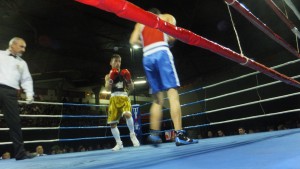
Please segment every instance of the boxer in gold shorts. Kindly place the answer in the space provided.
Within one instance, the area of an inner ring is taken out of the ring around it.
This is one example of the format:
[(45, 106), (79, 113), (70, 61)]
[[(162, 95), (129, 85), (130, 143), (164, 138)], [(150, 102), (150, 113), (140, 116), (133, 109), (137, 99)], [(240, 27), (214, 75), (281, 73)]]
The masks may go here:
[(131, 111), (131, 104), (130, 99), (128, 96), (128, 91), (132, 91), (134, 87), (132, 81), (130, 72), (126, 69), (120, 69), (121, 65), (121, 56), (117, 54), (113, 54), (111, 58), (110, 64), (112, 69), (105, 77), (105, 87), (107, 91), (111, 91), (111, 96), (108, 109), (108, 124), (110, 124), (112, 134), (116, 141), (116, 146), (111, 150), (116, 151), (123, 149), (123, 144), (120, 137), (120, 133), (117, 125), (121, 117), (125, 117), (128, 128), (130, 132), (130, 136), (133, 146), (137, 147), (141, 145), (138, 140), (134, 131), (134, 125), (132, 116)]

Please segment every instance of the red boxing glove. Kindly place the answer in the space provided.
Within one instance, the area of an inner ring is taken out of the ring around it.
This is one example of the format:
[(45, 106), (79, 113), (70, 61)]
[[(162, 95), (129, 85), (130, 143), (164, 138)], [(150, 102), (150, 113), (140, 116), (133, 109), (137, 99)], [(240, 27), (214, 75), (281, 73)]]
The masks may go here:
[(129, 71), (127, 70), (129, 69), (122, 69), (120, 74), (122, 75), (120, 76), (124, 76), (123, 77), (126, 81), (127, 83), (131, 83), (131, 75)]
[(119, 75), (119, 73), (118, 69), (114, 68), (112, 68), (112, 70), (110, 72), (109, 76), (112, 81), (116, 79)]

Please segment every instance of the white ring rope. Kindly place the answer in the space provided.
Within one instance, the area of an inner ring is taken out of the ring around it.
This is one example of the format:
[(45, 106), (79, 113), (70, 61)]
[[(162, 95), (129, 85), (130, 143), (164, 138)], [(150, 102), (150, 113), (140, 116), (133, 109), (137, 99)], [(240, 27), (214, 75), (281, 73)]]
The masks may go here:
[[(259, 103), (271, 101), (284, 98), (293, 96), (298, 95), (300, 94), (300, 92), (296, 93), (294, 93), (275, 97), (266, 99), (242, 104), (219, 109), (203, 112), (200, 114), (208, 114), (213, 113), (219, 111), (231, 109), (254, 104)], [(285, 113), (296, 112), (300, 110), (300, 109), (295, 109), (293, 110), (288, 110), (280, 112), (274, 113), (270, 113), (261, 115), (242, 118), (223, 121), (221, 122), (215, 122), (208, 124), (211, 125), (215, 125), (219, 124), (232, 122), (263, 117), (276, 115)], [(109, 126), (91, 126), (87, 127), (26, 127), (21, 129), (24, 130), (47, 130), (68, 129), (77, 129), (94, 128), (92, 129), (99, 128), (109, 128)], [(239, 93), (268, 86), (282, 82), (280, 81), (276, 81), (274, 82), (273, 82), (250, 88), (225, 94), (211, 98), (207, 99), (204, 100), (206, 101), (210, 101), (215, 99), (220, 98)], [(224, 81), (219, 83), (204, 87), (205, 89), (209, 88), (222, 84), (232, 81), (247, 77), (249, 76), (258, 74), (260, 72), (255, 72), (248, 74), (235, 78)], [(29, 143), (50, 142), (55, 142), (60, 141), (65, 139), (53, 139), (51, 140), (44, 140), (26, 141), (23, 143)], [(63, 117), (63, 115), (22, 115), (20, 116), (27, 117)], [(296, 59), (298, 60), (290, 61), (289, 62), (279, 65), (273, 67), (277, 68), (285, 66), (291, 64), (296, 63), (300, 61), (300, 59)], [(52, 105), (77, 105), (79, 106), (83, 104), (70, 104), (60, 103), (50, 102), (49, 104)], [(191, 128), (200, 127), (204, 125), (199, 125), (195, 126), (185, 127), (186, 128)], [(11, 142), (1, 142), (0, 145), (11, 144)], [(10, 130), (7, 128), (0, 128), (0, 131), (5, 131)], [(47, 102), (34, 102), (37, 104), (48, 104)], [(292, 78), (300, 78), (300, 74), (296, 76)], [(105, 106), (103, 105), (89, 105), (90, 106)], [(198, 114), (195, 114), (191, 115), (187, 115), (191, 117), (196, 115)], [(4, 116), (1, 113), (0, 115)], [(92, 139), (90, 138), (85, 138), (88, 139)], [(87, 106), (87, 105), (83, 105), (83, 106)]]
[[(271, 113), (260, 115), (247, 117), (243, 118), (228, 120), (219, 122), (215, 122), (208, 124), (185, 127), (185, 129), (202, 127), (204, 126), (221, 124), (226, 123), (232, 122), (245, 120), (259, 118), (261, 117), (272, 116), (286, 113), (297, 112), (300, 110), (300, 109), (295, 109), (291, 110), (288, 110), (275, 113)], [(289, 97), (293, 96), (298, 95), (300, 94), (300, 92), (296, 93), (294, 93), (276, 97), (266, 99), (252, 102), (247, 103), (229, 107), (215, 110), (204, 112), (207, 114), (212, 113), (218, 111), (230, 109), (244, 106), (258, 103), (263, 102), (271, 101), (274, 100)], [(22, 128), (22, 130), (43, 130), (56, 129), (65, 128), (63, 127), (35, 127), (33, 128)], [(62, 139), (54, 139), (50, 140), (42, 140), (28, 141), (23, 142), (25, 143), (30, 143), (49, 142), (56, 142), (62, 140)], [(110, 126), (108, 126), (92, 126), (92, 128), (106, 128)], [(64, 127), (67, 128), (71, 129), (76, 128), (78, 129), (83, 128), (81, 129), (89, 127)], [(0, 146), (1, 145), (11, 144), (11, 142), (0, 142)], [(0, 128), (0, 131), (10, 130), (8, 128)], [(83, 139), (95, 139), (93, 138), (80, 138)], [(69, 139), (71, 140), (79, 140), (77, 139)], [(67, 139), (63, 139), (64, 140), (69, 140)]]
[[(217, 96), (211, 98), (205, 99), (205, 101), (209, 101), (224, 97), (232, 95), (241, 93), (256, 89), (257, 89), (269, 86), (279, 83), (283, 82), (281, 81), (275, 81), (273, 82), (272, 82), (264, 84), (249, 88), (233, 92)], [(300, 77), (300, 75), (298, 75), (291, 78), (295, 78), (295, 79)]]
[[(110, 126), (83, 126), (79, 127), (25, 127), (21, 129), (24, 130), (50, 130), (65, 129), (93, 129), (106, 128), (110, 128)], [(10, 129), (8, 128), (0, 128), (0, 131), (7, 131)], [(117, 127), (121, 127), (123, 126), (119, 126)], [(123, 127), (125, 127), (124, 125)]]
[[(273, 82), (272, 82), (264, 84), (249, 88), (233, 92), (217, 96), (214, 97), (201, 100), (199, 100), (192, 102), (180, 105), (182, 106), (180, 107), (183, 107), (195, 104), (204, 102), (206, 105), (207, 101), (211, 101), (217, 99), (228, 96), (241, 93), (256, 89), (258, 89), (264, 87), (265, 87), (282, 82), (283, 81), (275, 81)], [(222, 108), (220, 109), (213, 110), (207, 111), (205, 111), (205, 113), (213, 111), (214, 112), (218, 110), (222, 110), (227, 108)], [(300, 75), (296, 75), (298, 76), (294, 76), (293, 78), (299, 78), (300, 76)], [(169, 108), (168, 108), (166, 109), (165, 109), (162, 111), (169, 110)], [(260, 103), (259, 101), (258, 103)]]
[[(274, 100), (292, 96), (297, 95), (297, 92), (296, 94), (292, 94), (280, 96), (263, 100), (256, 101), (238, 105), (228, 107), (214, 110), (207, 111), (205, 112), (206, 114), (224, 110), (240, 107), (258, 103)], [(233, 92), (221, 95), (206, 99), (203, 101), (211, 101), (220, 98), (248, 91), (265, 87), (282, 82), (280, 81), (275, 81), (269, 83), (245, 89)], [(62, 128), (60, 127), (36, 127), (34, 128), (21, 128), (24, 130), (50, 130)], [(62, 117), (62, 115), (21, 115), (19, 116), (26, 117)], [(69, 127), (70, 128), (68, 129), (83, 128), (109, 128), (106, 126), (92, 126), (90, 127)], [(4, 131), (8, 130), (8, 128), (0, 128), (0, 131)], [(297, 75), (292, 78), (299, 78), (300, 76), (300, 75)], [(68, 127), (62, 127), (64, 128), (68, 128)], [(0, 116), (3, 116), (1, 113)], [(194, 116), (198, 114), (193, 115)]]
[(227, 5), (231, 5), (235, 3), (236, 1), (237, 0), (233, 0), (231, 3), (225, 2)]
[(207, 124), (203, 125), (199, 125), (193, 126), (185, 127), (185, 129), (195, 128), (199, 128), (199, 127), (215, 125), (227, 123), (240, 121), (254, 119), (264, 117), (266, 117), (278, 115), (289, 113), (295, 112), (299, 112), (300, 110), (300, 109), (293, 109), (291, 110), (287, 110), (279, 112), (274, 113), (270, 113), (266, 114), (253, 116), (242, 118), (235, 119), (222, 121), (220, 122), (214, 122)]
[[(230, 17), (231, 21), (236, 37), (240, 51), (240, 53), (243, 57), (244, 56), (243, 51), (241, 46), (240, 41), (236, 27), (233, 19), (229, 4), (227, 2), (227, 7)], [(244, 57), (246, 58), (246, 62), (244, 63), (239, 63), (242, 65), (246, 65), (248, 63), (249, 59), (248, 57)], [(234, 2), (230, 4), (231, 6)]]
[[(83, 104), (71, 103), (67, 103), (51, 102), (45, 102), (36, 101), (32, 102), (35, 104), (39, 104), (54, 105), (69, 106), (84, 106), (99, 107), (107, 107), (107, 105), (103, 105), (87, 104)], [(21, 103), (25, 104), (26, 102), (27, 101), (18, 100), (19, 103)]]
[[(62, 115), (35, 115), (25, 114), (27, 115), (23, 114), (20, 114), (21, 117), (42, 117), (47, 118), (45, 117), (50, 118), (61, 118), (64, 116)], [(2, 114), (0, 114), (0, 117), (4, 115)]]
[(285, 2), (291, 9), (297, 17), (299, 20), (300, 22), (300, 14), (296, 7), (295, 6), (292, 2), (291, 0), (284, 0)]
[[(234, 81), (247, 77), (261, 73), (257, 71), (255, 72), (254, 72), (244, 75), (234, 78), (230, 79), (217, 83), (203, 87), (203, 89), (206, 89), (218, 86), (222, 84), (223, 84)], [(286, 66), (292, 64), (300, 62), (300, 59), (295, 60), (291, 61), (275, 66), (270, 68), (273, 69), (274, 69)]]
[[(45, 102), (35, 101), (32, 103), (37, 104), (41, 104), (54, 105), (61, 105), (62, 107), (63, 103), (53, 102)], [(22, 103), (26, 103), (26, 101), (22, 101), (20, 100), (17, 102)]]
[[(288, 97), (293, 96), (300, 94), (300, 91), (299, 93), (295, 93), (281, 96), (271, 98), (262, 100), (255, 101), (233, 106), (208, 111), (204, 112), (207, 114), (219, 111), (231, 109), (244, 106), (270, 101), (274, 100)], [(22, 130), (46, 130), (65, 129), (73, 129), (100, 128), (109, 128), (109, 126), (92, 126), (88, 127), (34, 127), (22, 128)], [(224, 97), (252, 90), (268, 86), (278, 83), (282, 82), (280, 81), (276, 81), (274, 82), (273, 82), (257, 86), (250, 88), (245, 89), (238, 91), (233, 92), (206, 99), (205, 100), (205, 101), (209, 101)], [(21, 115), (19, 116), (26, 117), (63, 117), (63, 115)], [(0, 128), (0, 131), (5, 131), (10, 130), (7, 128)], [(294, 77), (292, 78), (299, 78), (300, 76), (300, 75), (298, 75)], [(1, 113), (0, 116), (3, 116)], [(45, 104), (44, 101), (43, 104)], [(59, 105), (61, 104), (56, 104)]]
[(271, 101), (284, 98), (293, 96), (300, 95), (300, 92), (296, 92), (298, 93), (293, 93), (285, 95), (274, 97), (262, 100), (255, 101), (242, 104), (231, 106), (223, 108), (213, 110), (209, 111), (204, 112), (207, 114), (219, 111), (231, 109), (241, 107), (255, 104), (260, 103)]
[[(201, 91), (200, 90), (212, 88), (217, 86), (231, 82), (244, 78), (255, 75), (259, 74), (261, 72), (255, 71), (257, 72), (254, 72), (247, 74), (234, 78), (219, 82), (220, 83), (216, 83), (211, 85), (205, 86), (201, 88), (196, 89), (186, 92), (181, 93), (179, 94), (180, 96), (183, 95), (197, 91)], [(273, 69), (275, 69), (283, 67), (288, 65), (293, 64), (300, 62), (300, 59), (296, 59), (298, 60), (289, 61), (285, 63), (271, 67)], [(146, 103), (140, 106), (142, 107), (146, 105), (150, 105), (152, 103), (150, 102), (151, 103)], [(167, 98), (167, 97), (163, 99), (165, 100), (169, 99)], [(143, 114), (142, 115), (143, 117)]]
[[(40, 140), (28, 141), (24, 141), (24, 143), (43, 143), (52, 142), (56, 142), (60, 140), (58, 139), (54, 139), (50, 140)], [(12, 144), (12, 142), (0, 142), (0, 145), (3, 145)]]
[[(191, 117), (195, 116), (207, 114), (214, 113), (219, 111), (231, 109), (241, 107), (255, 104), (260, 103), (271, 101), (284, 98), (291, 97), (296, 95), (300, 95), (300, 92), (296, 93), (293, 93), (285, 95), (274, 97), (262, 100), (255, 101), (241, 104), (227, 107), (218, 109), (216, 109), (208, 111), (200, 112), (184, 116), (181, 117), (183, 118)], [(141, 125), (145, 126), (143, 125), (148, 125), (151, 123), (145, 123)], [(197, 103), (199, 103), (199, 101), (195, 101), (197, 102), (192, 102), (192, 104)], [(171, 119), (166, 119), (168, 120), (162, 120), (165, 121), (171, 121)], [(184, 106), (186, 105), (190, 105), (190, 102), (189, 104), (185, 104)], [(279, 82), (281, 82), (280, 80)], [(205, 99), (204, 101), (206, 101)]]
[[(26, 128), (22, 128), (22, 130), (56, 130), (60, 128), (61, 127), (24, 127)], [(10, 129), (8, 128), (0, 128), (0, 131), (7, 131)]]

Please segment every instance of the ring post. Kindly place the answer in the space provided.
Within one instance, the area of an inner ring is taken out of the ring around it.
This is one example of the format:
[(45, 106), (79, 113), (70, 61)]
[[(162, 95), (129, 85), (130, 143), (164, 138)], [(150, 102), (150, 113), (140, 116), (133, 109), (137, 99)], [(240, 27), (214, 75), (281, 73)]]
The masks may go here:
[(142, 137), (141, 122), (140, 106), (139, 104), (133, 104), (132, 107), (132, 115), (134, 123), (134, 130), (138, 139), (139, 139), (140, 142)]

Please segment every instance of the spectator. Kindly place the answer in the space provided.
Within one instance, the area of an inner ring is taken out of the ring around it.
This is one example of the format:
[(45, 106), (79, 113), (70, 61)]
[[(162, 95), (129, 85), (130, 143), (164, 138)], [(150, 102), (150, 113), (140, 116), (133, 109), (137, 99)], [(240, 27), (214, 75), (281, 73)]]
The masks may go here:
[(239, 127), (241, 128), (238, 128), (238, 132), (240, 136), (241, 135), (247, 134), (245, 129), (243, 127)]
[(43, 146), (40, 145), (36, 147), (36, 156), (44, 156), (48, 154), (44, 154), (44, 151)]
[(208, 131), (207, 134), (207, 138), (212, 138), (213, 136), (213, 132), (212, 131)]
[(221, 130), (219, 130), (217, 131), (218, 137), (224, 137), (225, 135), (223, 131)]
[(6, 152), (2, 154), (1, 159), (2, 160), (6, 160), (11, 158), (11, 156), (9, 152)]

